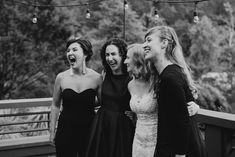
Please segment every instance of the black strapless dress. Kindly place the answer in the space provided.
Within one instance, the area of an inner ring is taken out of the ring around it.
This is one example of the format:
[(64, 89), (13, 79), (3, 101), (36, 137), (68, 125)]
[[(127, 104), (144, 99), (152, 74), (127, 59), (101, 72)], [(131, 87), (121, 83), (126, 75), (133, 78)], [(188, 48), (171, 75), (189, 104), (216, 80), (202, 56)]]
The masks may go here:
[(61, 113), (59, 117), (57, 131), (56, 130), (55, 143), (56, 147), (62, 149), (69, 151), (70, 152), (64, 153), (68, 156), (71, 152), (71, 151), (75, 152), (80, 155), (79, 156), (83, 157), (86, 149), (86, 147), (88, 135), (93, 118), (95, 114), (94, 111), (94, 107), (96, 92), (94, 89), (87, 89), (80, 93), (78, 93), (71, 89), (67, 88), (63, 90), (62, 95), (62, 106), (63, 108)]

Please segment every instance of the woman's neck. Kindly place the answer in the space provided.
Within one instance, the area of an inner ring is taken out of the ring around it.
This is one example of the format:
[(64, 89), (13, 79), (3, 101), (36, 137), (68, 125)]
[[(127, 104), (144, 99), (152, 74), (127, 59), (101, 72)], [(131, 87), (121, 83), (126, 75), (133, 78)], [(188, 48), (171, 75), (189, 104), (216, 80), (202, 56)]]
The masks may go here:
[(70, 68), (70, 75), (85, 75), (87, 73), (87, 69), (85, 66), (84, 68), (82, 67), (80, 68)]
[(160, 75), (165, 68), (169, 65), (173, 64), (173, 63), (165, 58), (163, 58), (158, 60), (157, 60), (154, 65), (156, 68), (159, 74)]
[(150, 82), (140, 78), (136, 79), (135, 77), (134, 81), (137, 86), (142, 90), (147, 89), (149, 90), (150, 88)]
[(112, 74), (115, 75), (120, 75), (124, 74), (122, 70), (117, 70), (119, 71), (112, 71)]

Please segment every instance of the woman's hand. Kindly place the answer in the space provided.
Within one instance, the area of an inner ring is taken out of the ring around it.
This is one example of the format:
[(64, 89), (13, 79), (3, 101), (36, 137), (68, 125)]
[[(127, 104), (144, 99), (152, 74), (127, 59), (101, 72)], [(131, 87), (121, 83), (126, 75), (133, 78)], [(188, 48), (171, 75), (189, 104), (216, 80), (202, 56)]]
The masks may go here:
[(134, 113), (131, 111), (125, 111), (125, 115), (131, 119), (132, 120), (134, 120)]
[(188, 108), (189, 116), (193, 116), (194, 115), (198, 113), (196, 112), (198, 112), (200, 108), (199, 105), (192, 101), (187, 103), (188, 104)]
[(132, 121), (135, 126), (136, 124), (137, 118), (135, 113), (131, 111), (125, 111), (125, 115)]

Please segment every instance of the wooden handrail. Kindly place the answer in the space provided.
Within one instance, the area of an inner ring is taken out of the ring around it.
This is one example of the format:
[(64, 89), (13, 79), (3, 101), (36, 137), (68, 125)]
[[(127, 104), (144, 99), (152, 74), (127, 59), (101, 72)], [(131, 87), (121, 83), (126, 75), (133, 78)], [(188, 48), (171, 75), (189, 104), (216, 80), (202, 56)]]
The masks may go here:
[(19, 116), (33, 115), (42, 114), (50, 114), (50, 111), (42, 111), (38, 112), (32, 112), (20, 113), (6, 114), (0, 115), (0, 117), (6, 117)]
[(37, 98), (33, 99), (24, 99), (8, 100), (0, 100), (0, 109), (3, 109), (18, 108), (35, 107), (44, 106), (50, 106), (52, 101), (52, 98)]
[(222, 112), (208, 110), (204, 109), (200, 109), (198, 115), (197, 114), (198, 121), (203, 122), (203, 123), (213, 125), (219, 127), (235, 130), (235, 114), (226, 113)]
[(44, 131), (48, 131), (48, 128), (43, 128), (41, 129), (36, 129), (24, 130), (12, 131), (8, 132), (4, 132), (0, 133), (0, 135), (9, 134), (23, 133), (33, 132), (37, 132), (41, 131), (39, 132)]
[(6, 123), (0, 124), (0, 127), (4, 126), (13, 125), (18, 125), (25, 124), (38, 123), (47, 123), (50, 121), (48, 120), (41, 120), (37, 121), (32, 121), (20, 122)]

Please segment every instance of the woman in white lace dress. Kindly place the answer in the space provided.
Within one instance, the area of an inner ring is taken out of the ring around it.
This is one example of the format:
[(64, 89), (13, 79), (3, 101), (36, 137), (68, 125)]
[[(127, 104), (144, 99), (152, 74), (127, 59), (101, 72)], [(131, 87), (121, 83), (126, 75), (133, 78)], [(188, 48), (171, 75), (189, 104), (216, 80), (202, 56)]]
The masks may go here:
[(124, 63), (128, 64), (127, 65), (127, 69), (134, 78), (129, 82), (128, 87), (131, 95), (130, 106), (133, 112), (135, 112), (137, 116), (135, 135), (133, 143), (132, 157), (153, 157), (154, 152), (157, 139), (157, 101), (155, 98), (152, 86), (153, 79), (151, 76), (150, 69), (145, 65), (144, 56), (143, 50), (140, 44), (134, 44), (129, 46), (128, 50), (127, 57)]
[[(151, 75), (151, 71), (154, 72), (154, 69), (150, 68), (150, 64), (145, 62), (144, 57), (144, 52), (143, 48), (141, 44), (133, 44), (128, 47), (127, 57), (124, 63), (127, 65), (127, 70), (134, 78), (129, 82), (128, 87), (129, 91), (131, 95), (130, 106), (133, 112), (135, 112), (137, 116), (136, 128), (135, 133), (132, 150), (132, 157), (153, 157), (156, 144), (157, 140), (157, 129), (158, 117), (157, 111), (158, 107), (156, 98), (155, 94), (153, 90), (154, 82), (156, 84), (157, 78), (152, 77), (156, 75)], [(198, 110), (199, 106), (193, 102), (190, 101), (188, 109), (190, 115), (194, 115)]]

